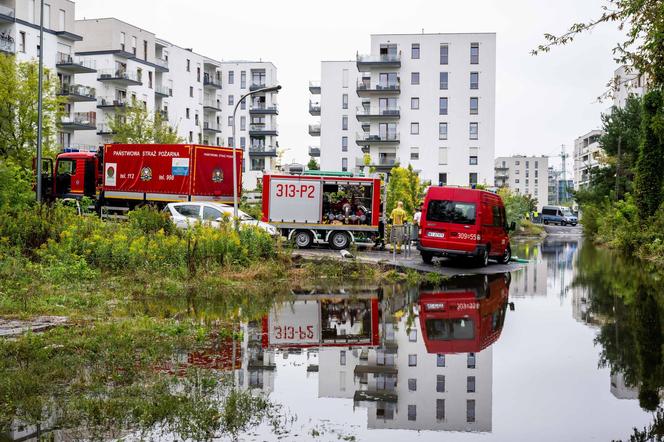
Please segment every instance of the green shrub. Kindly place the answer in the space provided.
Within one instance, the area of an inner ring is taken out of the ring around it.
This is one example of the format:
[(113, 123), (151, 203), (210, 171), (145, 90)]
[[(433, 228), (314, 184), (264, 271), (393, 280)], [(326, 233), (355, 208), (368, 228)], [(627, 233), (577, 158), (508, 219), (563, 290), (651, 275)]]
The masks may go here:
[(161, 230), (168, 234), (175, 232), (175, 227), (168, 213), (158, 210), (151, 206), (144, 206), (129, 212), (128, 216), (130, 225), (134, 229), (147, 234), (155, 233)]
[(35, 200), (35, 195), (31, 188), (32, 175), (30, 171), (15, 164), (8, 160), (0, 160), (0, 209), (21, 210), (31, 206)]

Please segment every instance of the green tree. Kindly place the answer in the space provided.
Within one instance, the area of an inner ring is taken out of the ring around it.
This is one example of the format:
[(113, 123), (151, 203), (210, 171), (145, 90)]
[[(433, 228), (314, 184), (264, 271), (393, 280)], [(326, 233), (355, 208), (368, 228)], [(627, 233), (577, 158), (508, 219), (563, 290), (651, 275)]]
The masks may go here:
[(113, 119), (112, 117), (108, 123), (113, 135), (113, 141), (119, 143), (143, 143), (176, 144), (185, 141), (177, 135), (176, 130), (169, 125), (167, 120), (158, 112), (150, 114), (144, 106), (134, 100), (133, 99), (132, 103), (121, 110), (116, 112)]
[(10, 209), (21, 210), (31, 205), (35, 198), (31, 188), (32, 174), (29, 169), (15, 164), (12, 160), (6, 159), (0, 159), (0, 210)]
[(656, 212), (663, 200), (664, 166), (664, 142), (663, 138), (664, 132), (664, 108), (662, 98), (662, 92), (657, 89), (646, 94), (643, 98), (643, 115), (641, 127), (642, 135), (639, 154), (636, 165), (635, 188), (635, 199), (641, 220), (646, 220)]
[[(28, 168), (36, 153), (38, 118), (38, 66), (36, 62), (17, 62), (13, 55), (0, 54), (0, 122), (0, 158), (12, 159), (15, 163)], [(43, 87), (43, 151), (55, 150), (56, 144), (57, 124), (62, 114), (62, 99), (57, 97), (55, 76), (45, 69)]]
[(414, 214), (415, 210), (423, 200), (425, 186), (422, 183), (419, 176), (413, 169), (410, 164), (406, 169), (398, 166), (391, 169), (389, 180), (387, 186), (387, 204), (386, 209), (388, 214), (395, 208), (398, 201), (404, 202), (404, 210), (410, 215)]
[(307, 169), (310, 170), (320, 170), (320, 167), (318, 163), (314, 157), (310, 157), (310, 159), (308, 163), (307, 164)]

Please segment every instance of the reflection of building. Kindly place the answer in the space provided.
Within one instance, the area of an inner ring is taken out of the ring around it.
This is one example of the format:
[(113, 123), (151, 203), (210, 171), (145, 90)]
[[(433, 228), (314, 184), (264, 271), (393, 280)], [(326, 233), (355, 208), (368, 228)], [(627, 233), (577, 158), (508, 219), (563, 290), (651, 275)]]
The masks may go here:
[(547, 261), (542, 259), (534, 259), (529, 262), (521, 269), (512, 273), (512, 282), (510, 288), (510, 296), (514, 297), (537, 296), (547, 296)]
[(611, 375), (610, 382), (610, 390), (612, 395), (618, 399), (638, 399), (638, 388), (626, 385), (623, 373), (616, 373)]

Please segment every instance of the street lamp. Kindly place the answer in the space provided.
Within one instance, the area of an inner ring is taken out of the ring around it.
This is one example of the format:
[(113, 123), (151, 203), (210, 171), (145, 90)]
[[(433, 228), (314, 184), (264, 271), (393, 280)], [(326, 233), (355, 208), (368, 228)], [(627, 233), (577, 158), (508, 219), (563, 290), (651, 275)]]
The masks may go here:
[(237, 222), (238, 216), (237, 172), (236, 155), (237, 144), (236, 133), (236, 112), (241, 102), (243, 102), (247, 97), (261, 93), (277, 92), (282, 88), (280, 84), (275, 86), (266, 87), (251, 91), (241, 96), (235, 105), (232, 118), (232, 124), (233, 152), (232, 156), (233, 166), (233, 201), (235, 225), (238, 226)]
[(43, 110), (43, 55), (44, 51), (43, 40), (44, 26), (43, 28), (44, 16), (44, 0), (41, 0), (40, 5), (40, 17), (39, 40), (38, 89), (38, 119), (37, 138), (36, 173), (37, 177), (36, 184), (36, 196), (38, 203), (42, 202), (42, 150)]

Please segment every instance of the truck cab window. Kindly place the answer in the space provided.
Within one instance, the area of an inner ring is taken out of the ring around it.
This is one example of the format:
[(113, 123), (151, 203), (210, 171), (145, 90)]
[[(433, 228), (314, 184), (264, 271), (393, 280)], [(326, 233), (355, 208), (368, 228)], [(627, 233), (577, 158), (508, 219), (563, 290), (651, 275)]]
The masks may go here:
[(206, 221), (215, 221), (222, 217), (222, 213), (218, 210), (211, 207), (210, 207), (205, 206), (203, 212), (203, 220)]
[(71, 160), (63, 159), (65, 160), (60, 160), (58, 163), (57, 170), (57, 174), (59, 175), (64, 174), (75, 175), (76, 173), (76, 162), (75, 160)]
[(182, 205), (180, 206), (175, 206), (175, 210), (181, 215), (190, 218), (200, 218), (200, 213), (199, 206), (191, 205)]

